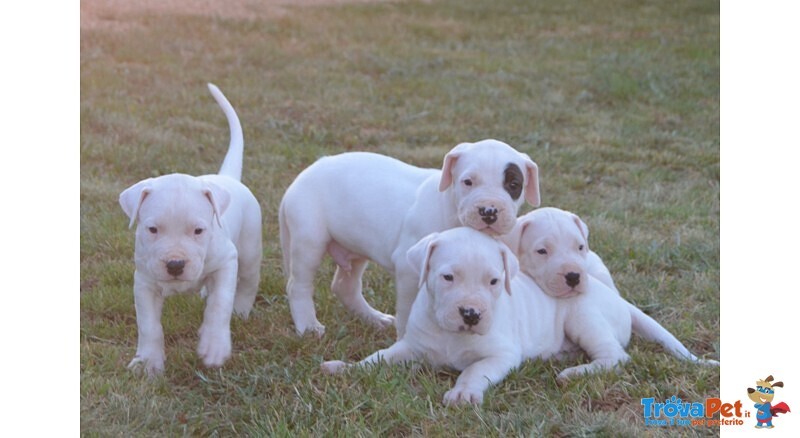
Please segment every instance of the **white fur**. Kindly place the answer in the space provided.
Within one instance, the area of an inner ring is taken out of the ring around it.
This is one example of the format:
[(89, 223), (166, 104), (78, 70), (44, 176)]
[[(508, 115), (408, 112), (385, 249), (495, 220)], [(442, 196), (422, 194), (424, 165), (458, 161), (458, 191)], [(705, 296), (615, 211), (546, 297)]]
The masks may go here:
[[(504, 234), (513, 228), (518, 210), (525, 200), (534, 205), (539, 205), (538, 168), (529, 157), (496, 140), (486, 140), (475, 143), (462, 143), (451, 150), (444, 159), (443, 171), (418, 168), (379, 154), (356, 152), (322, 158), (300, 173), (287, 190), (282, 200), (279, 213), (281, 242), (290, 308), (298, 334), (309, 332), (322, 336), (325, 327), (317, 320), (313, 300), (315, 274), (324, 256), (329, 253), (338, 265), (330, 288), (350, 311), (381, 328), (395, 323), (401, 337), (417, 290), (417, 276), (406, 260), (406, 250), (429, 233), (464, 225), (495, 235)], [(370, 259), (395, 274), (397, 289), (397, 319), (372, 308), (363, 298), (361, 277)], [(504, 171), (510, 162), (521, 170), (520, 195), (514, 200), (504, 186)], [(482, 219), (480, 211), (489, 212), (496, 221), (489, 224)]]
[(243, 150), (242, 130), (236, 113), (222, 93), (214, 85), (209, 84), (210, 91), (227, 116), (231, 133), (230, 145), (219, 174), (196, 177), (182, 174), (172, 174), (140, 181), (121, 193), (119, 199), (120, 205), (130, 219), (130, 227), (138, 222), (135, 235), (135, 254), (134, 293), (138, 330), (138, 345), (136, 355), (128, 366), (133, 369), (141, 366), (149, 376), (163, 372), (165, 359), (163, 330), (161, 324), (161, 314), (164, 298), (176, 293), (199, 292), (204, 288), (207, 295), (207, 303), (199, 335), (198, 353), (207, 367), (220, 367), (231, 355), (230, 319), (233, 311), (245, 318), (249, 315), (258, 289), (262, 252), (260, 207), (255, 197), (240, 181)]
[[(526, 275), (515, 276), (519, 267), (516, 258), (505, 244), (473, 229), (461, 227), (428, 236), (408, 250), (410, 265), (415, 266), (422, 287), (413, 304), (406, 332), (402, 338), (390, 347), (372, 354), (357, 364), (361, 366), (386, 362), (423, 361), (435, 367), (449, 367), (462, 371), (453, 388), (444, 395), (444, 404), (481, 403), (488, 386), (499, 382), (526, 359), (551, 357), (570, 348), (564, 334), (564, 312), (558, 310), (557, 299), (544, 294)], [(338, 373), (353, 365), (340, 361), (331, 361), (321, 364), (325, 373)], [(477, 315), (472, 324), (467, 323), (467, 315)]]
[(559, 374), (560, 379), (613, 367), (630, 359), (624, 348), (628, 344), (632, 330), (644, 338), (659, 343), (676, 357), (709, 365), (719, 365), (717, 361), (699, 359), (688, 351), (681, 342), (654, 320), (620, 296), (608, 270), (598, 255), (588, 248), (588, 227), (576, 214), (554, 208), (540, 208), (520, 217), (514, 230), (502, 238), (518, 256), (522, 272), (532, 277), (545, 293), (557, 298), (560, 311), (566, 311), (565, 329), (567, 337), (581, 347), (591, 357), (591, 363), (566, 369)]

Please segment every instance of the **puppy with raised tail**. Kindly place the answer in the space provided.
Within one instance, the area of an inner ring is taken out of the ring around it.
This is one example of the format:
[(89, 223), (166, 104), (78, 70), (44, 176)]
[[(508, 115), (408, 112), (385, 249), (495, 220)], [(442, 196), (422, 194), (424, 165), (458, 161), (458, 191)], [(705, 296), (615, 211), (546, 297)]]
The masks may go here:
[[(389, 348), (376, 352), (357, 364), (361, 366), (387, 362), (422, 361), (436, 367), (447, 367), (462, 371), (453, 388), (444, 395), (444, 404), (482, 403), (484, 393), (491, 384), (496, 384), (526, 359), (552, 357), (567, 347), (563, 329), (563, 316), (558, 313), (556, 299), (541, 292), (533, 281), (525, 276), (515, 276), (518, 271), (518, 261), (506, 244), (471, 228), (461, 227), (429, 235), (408, 250), (408, 260), (415, 269), (420, 290), (413, 304), (404, 336)], [(339, 361), (330, 361), (322, 364), (323, 373), (338, 373), (354, 365)]]
[(195, 177), (183, 174), (173, 174), (142, 180), (120, 193), (120, 205), (129, 218), (131, 227), (138, 222), (135, 234), (135, 252), (134, 295), (138, 329), (138, 343), (136, 355), (127, 367), (134, 369), (142, 368), (147, 375), (163, 373), (165, 360), (164, 337), (161, 321), (162, 306), (165, 298), (177, 293), (206, 292), (207, 302), (199, 335), (198, 354), (206, 367), (220, 367), (231, 355), (230, 319), (233, 311), (245, 319), (249, 314), (258, 290), (262, 252), (261, 232), (262, 228), (260, 205), (248, 188), (241, 183), (243, 152), (243, 137), (240, 122), (232, 106), (216, 86), (208, 84), (209, 90), (226, 115), (231, 133), (229, 148), (218, 174)]
[(557, 299), (559, 312), (564, 312), (565, 320), (564, 330), (568, 338), (586, 352), (591, 359), (590, 363), (565, 369), (557, 377), (563, 379), (612, 367), (627, 361), (629, 357), (625, 350), (633, 331), (648, 340), (657, 342), (676, 357), (706, 365), (719, 365), (718, 361), (699, 359), (687, 350), (685, 346), (655, 320), (621, 297), (615, 286), (608, 270), (598, 255), (588, 248), (588, 226), (575, 214), (555, 208), (539, 208), (519, 218), (513, 231), (502, 238), (519, 258), (521, 271), (531, 277), (544, 292)]
[[(325, 329), (316, 316), (313, 299), (315, 274), (325, 256), (331, 255), (337, 266), (330, 289), (350, 311), (376, 326), (385, 327), (395, 324), (399, 339), (404, 332), (405, 324), (417, 291), (417, 276), (406, 260), (406, 251), (427, 234), (459, 226), (468, 226), (491, 235), (508, 233), (514, 225), (519, 207), (526, 201), (535, 206), (539, 204), (538, 167), (528, 156), (497, 140), (484, 140), (474, 143), (461, 143), (446, 154), (441, 170), (418, 168), (389, 157), (373, 153), (355, 152), (321, 158), (302, 172), (286, 190), (279, 209), (280, 235), (290, 309), (297, 334), (311, 333), (321, 336)], [(369, 260), (394, 273), (397, 292), (396, 318), (372, 308), (362, 296), (362, 277)]]

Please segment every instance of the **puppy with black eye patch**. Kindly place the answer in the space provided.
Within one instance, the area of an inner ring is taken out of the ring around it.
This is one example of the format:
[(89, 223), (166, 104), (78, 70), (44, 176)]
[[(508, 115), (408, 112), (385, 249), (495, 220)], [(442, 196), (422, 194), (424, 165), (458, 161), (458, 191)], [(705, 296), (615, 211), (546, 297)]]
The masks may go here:
[[(500, 141), (488, 139), (472, 143), (460, 143), (445, 155), (441, 170), (419, 168), (379, 154), (356, 152), (321, 158), (302, 172), (288, 188), (281, 202), (279, 213), (281, 240), (290, 309), (297, 332), (322, 335), (325, 327), (317, 320), (313, 300), (315, 275), (323, 258), (330, 254), (337, 266), (330, 289), (352, 313), (379, 327), (396, 326), (398, 338), (402, 336), (408, 315), (417, 292), (416, 275), (406, 259), (406, 251), (425, 235), (459, 226), (466, 226), (493, 236), (505, 234), (514, 226), (518, 210), (525, 201), (534, 206), (539, 205), (538, 167), (529, 156)], [(395, 318), (371, 307), (363, 297), (361, 278), (370, 260), (394, 274), (397, 293)]]
[(565, 369), (558, 376), (559, 380), (614, 367), (630, 359), (624, 348), (629, 342), (632, 331), (649, 340), (659, 343), (676, 357), (701, 364), (719, 366), (719, 361), (699, 359), (687, 350), (685, 346), (660, 324), (621, 297), (606, 266), (598, 255), (589, 249), (588, 239), (589, 231), (587, 225), (575, 214), (559, 209), (547, 207), (535, 210), (519, 218), (512, 232), (501, 237), (519, 258), (521, 272), (531, 277), (538, 286), (530, 292), (537, 293), (540, 289), (550, 296), (556, 298), (558, 312), (564, 315), (564, 331), (568, 339), (585, 351), (591, 359), (591, 363)]

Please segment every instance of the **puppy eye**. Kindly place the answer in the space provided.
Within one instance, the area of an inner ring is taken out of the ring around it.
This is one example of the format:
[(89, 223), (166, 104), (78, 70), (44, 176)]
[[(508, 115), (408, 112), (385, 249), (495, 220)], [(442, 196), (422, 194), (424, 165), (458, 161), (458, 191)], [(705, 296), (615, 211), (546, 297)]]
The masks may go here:
[(540, 249), (536, 251), (538, 254), (542, 254), (543, 255), (547, 254), (547, 250), (545, 249)]
[(492, 285), (496, 285), (498, 281), (499, 280), (495, 278), (490, 281), (491, 286)]
[(197, 235), (199, 235), (203, 233), (204, 230), (201, 228), (197, 228), (194, 230), (194, 234)]
[(584, 245), (579, 245), (579, 251), (583, 251), (584, 249)]
[(462, 182), (467, 186), (472, 186), (473, 184), (472, 180), (470, 179), (466, 179)]
[(452, 282), (454, 279), (453, 275), (449, 274), (444, 274), (443, 276), (444, 280), (449, 281), (447, 282)]
[(150, 227), (149, 226), (148, 231), (153, 234), (157, 234), (158, 231), (156, 227)]

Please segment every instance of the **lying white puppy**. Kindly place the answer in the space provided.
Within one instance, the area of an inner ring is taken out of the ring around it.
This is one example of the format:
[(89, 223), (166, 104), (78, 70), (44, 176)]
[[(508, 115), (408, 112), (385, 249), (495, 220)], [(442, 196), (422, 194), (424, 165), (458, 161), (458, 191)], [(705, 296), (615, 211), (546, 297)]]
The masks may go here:
[[(514, 255), (505, 244), (471, 228), (462, 227), (427, 236), (408, 251), (408, 260), (416, 268), (420, 290), (413, 304), (405, 335), (388, 349), (381, 350), (361, 361), (359, 365), (413, 361), (423, 361), (435, 367), (448, 367), (463, 371), (459, 376), (454, 387), (444, 395), (444, 404), (474, 403), (480, 404), (489, 385), (498, 383), (525, 359), (551, 357), (566, 348), (563, 315), (559, 314), (555, 299), (541, 292), (533, 281), (525, 276), (517, 276), (518, 263)], [(331, 361), (321, 364), (325, 373), (338, 373), (351, 366), (341, 361)]]
[(687, 350), (683, 344), (657, 322), (620, 296), (605, 265), (598, 255), (588, 249), (588, 227), (577, 215), (555, 208), (539, 208), (519, 218), (514, 230), (502, 238), (518, 256), (522, 272), (532, 277), (547, 294), (558, 298), (559, 313), (565, 311), (565, 331), (568, 338), (582, 348), (591, 359), (591, 363), (566, 369), (559, 374), (559, 379), (610, 368), (629, 359), (624, 347), (628, 344), (632, 330), (644, 338), (659, 343), (676, 357), (709, 365), (720, 365), (717, 361), (699, 359)]
[[(281, 202), (279, 213), (281, 243), (291, 314), (298, 334), (309, 332), (322, 336), (325, 327), (317, 320), (313, 299), (315, 274), (325, 255), (330, 254), (338, 266), (330, 289), (349, 310), (379, 327), (385, 327), (395, 323), (400, 338), (417, 290), (417, 276), (406, 260), (406, 251), (426, 234), (464, 225), (495, 235), (508, 233), (515, 223), (518, 210), (525, 200), (535, 206), (539, 204), (538, 168), (528, 156), (499, 141), (485, 140), (475, 143), (462, 143), (451, 150), (445, 157), (442, 170), (416, 168), (389, 157), (371, 153), (356, 152), (321, 158), (302, 172), (288, 188)], [(361, 277), (370, 259), (395, 274), (397, 293), (397, 320), (372, 308), (363, 297)]]
[(251, 309), (258, 289), (262, 251), (260, 206), (253, 194), (240, 182), (243, 156), (243, 136), (239, 120), (233, 108), (216, 86), (208, 84), (210, 91), (227, 116), (231, 134), (230, 146), (218, 175), (192, 176), (181, 174), (171, 174), (140, 181), (121, 193), (118, 201), (130, 219), (130, 227), (136, 222), (134, 292), (138, 330), (138, 345), (136, 355), (127, 367), (134, 369), (141, 365), (149, 376), (163, 372), (165, 359), (163, 330), (160, 322), (164, 297), (177, 293), (207, 291), (207, 301), (197, 352), (207, 367), (220, 367), (231, 355), (230, 317), (233, 311), (246, 319)]

